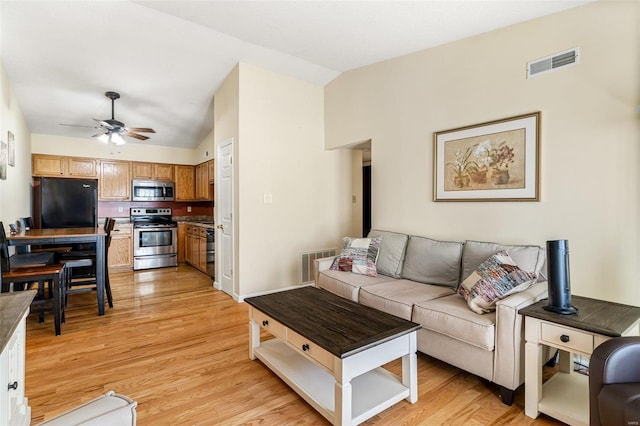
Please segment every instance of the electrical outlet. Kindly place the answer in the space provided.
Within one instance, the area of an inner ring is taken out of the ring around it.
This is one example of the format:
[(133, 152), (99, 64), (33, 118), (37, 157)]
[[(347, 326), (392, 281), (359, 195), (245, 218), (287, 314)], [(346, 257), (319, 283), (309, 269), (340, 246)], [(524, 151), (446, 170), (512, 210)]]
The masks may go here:
[(119, 206), (118, 209), (118, 213), (122, 213), (124, 212), (124, 208), (121, 206)]
[(187, 212), (190, 213), (192, 212), (192, 208), (191, 206), (187, 206)]

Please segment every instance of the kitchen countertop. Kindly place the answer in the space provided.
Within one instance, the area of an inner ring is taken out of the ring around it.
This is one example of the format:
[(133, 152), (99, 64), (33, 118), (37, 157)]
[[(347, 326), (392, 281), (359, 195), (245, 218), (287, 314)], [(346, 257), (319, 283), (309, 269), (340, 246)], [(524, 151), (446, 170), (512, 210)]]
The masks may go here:
[(31, 303), (37, 293), (34, 289), (27, 291), (22, 291), (0, 294), (0, 354), (5, 348), (9, 339), (19, 324), (25, 312), (29, 310)]

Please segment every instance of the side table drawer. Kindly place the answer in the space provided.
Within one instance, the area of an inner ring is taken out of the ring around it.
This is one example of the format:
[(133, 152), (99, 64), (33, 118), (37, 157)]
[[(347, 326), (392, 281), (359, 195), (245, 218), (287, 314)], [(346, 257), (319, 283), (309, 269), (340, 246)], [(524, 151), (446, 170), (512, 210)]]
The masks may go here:
[(330, 371), (333, 371), (333, 355), (307, 339), (291, 330), (287, 328), (287, 342), (300, 351), (316, 361), (325, 367)]
[(561, 347), (589, 354), (593, 351), (593, 334), (579, 331), (572, 328), (567, 328), (559, 325), (542, 322), (541, 325), (541, 343), (548, 343), (552, 346), (557, 347)]
[(252, 308), (251, 311), (252, 319), (262, 327), (268, 331), (273, 335), (280, 338), (285, 339), (285, 327), (280, 323), (262, 312)]

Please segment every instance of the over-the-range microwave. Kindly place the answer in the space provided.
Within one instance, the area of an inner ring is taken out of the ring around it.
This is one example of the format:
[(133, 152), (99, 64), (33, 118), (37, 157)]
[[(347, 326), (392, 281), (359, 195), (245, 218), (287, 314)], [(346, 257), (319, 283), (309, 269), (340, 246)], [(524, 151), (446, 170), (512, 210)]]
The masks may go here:
[(138, 180), (133, 180), (132, 187), (132, 201), (175, 201), (175, 187), (174, 182), (162, 181)]

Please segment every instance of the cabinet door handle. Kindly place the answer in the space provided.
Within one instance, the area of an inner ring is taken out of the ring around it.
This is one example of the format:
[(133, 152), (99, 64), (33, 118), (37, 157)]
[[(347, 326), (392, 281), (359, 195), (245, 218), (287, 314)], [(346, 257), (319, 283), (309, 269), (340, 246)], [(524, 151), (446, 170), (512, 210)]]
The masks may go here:
[(262, 323), (263, 326), (268, 326), (269, 322), (268, 320), (263, 320)]
[(304, 351), (308, 351), (309, 349), (309, 345), (307, 344), (303, 344), (302, 346), (302, 350)]
[(570, 341), (570, 337), (567, 335), (564, 334), (560, 336), (560, 340), (565, 343), (569, 342)]
[(8, 390), (17, 390), (18, 386), (18, 382), (16, 381), (12, 382), (14, 383), (8, 385)]

